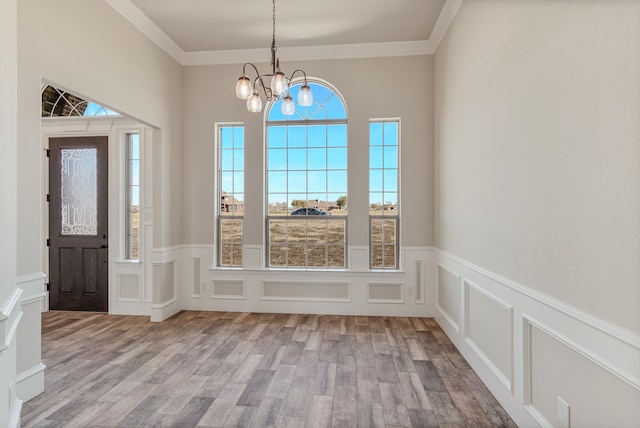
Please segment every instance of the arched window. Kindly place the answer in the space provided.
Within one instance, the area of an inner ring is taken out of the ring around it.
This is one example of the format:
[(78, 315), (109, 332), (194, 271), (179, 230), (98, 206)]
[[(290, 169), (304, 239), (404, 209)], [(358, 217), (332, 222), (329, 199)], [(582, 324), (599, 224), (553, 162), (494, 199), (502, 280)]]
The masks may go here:
[(93, 102), (84, 99), (80, 97), (47, 84), (43, 84), (41, 92), (42, 104), (42, 117), (75, 117), (114, 116), (119, 116), (120, 114), (114, 111)]
[[(347, 115), (344, 101), (338, 92), (325, 83), (309, 81), (315, 102), (309, 107), (297, 106), (294, 115), (287, 116), (281, 113), (281, 100), (271, 104), (266, 114), (266, 146), (267, 256), (267, 265), (273, 267), (346, 268), (347, 228)], [(301, 83), (292, 85), (290, 93), (295, 100)]]

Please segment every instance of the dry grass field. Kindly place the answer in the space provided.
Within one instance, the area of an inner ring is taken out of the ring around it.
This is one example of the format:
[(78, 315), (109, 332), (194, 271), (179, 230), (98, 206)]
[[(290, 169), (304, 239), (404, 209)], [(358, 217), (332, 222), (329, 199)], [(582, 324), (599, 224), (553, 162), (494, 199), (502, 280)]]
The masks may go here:
[[(340, 216), (334, 211), (333, 215), (308, 218), (290, 217), (278, 218), (269, 220), (269, 265), (275, 267), (317, 267), (340, 268), (345, 267), (346, 241), (345, 218)], [(372, 268), (396, 268), (396, 219), (372, 219)], [(222, 249), (220, 264), (228, 266), (242, 266), (242, 244), (243, 240), (242, 219), (224, 218), (221, 223)]]

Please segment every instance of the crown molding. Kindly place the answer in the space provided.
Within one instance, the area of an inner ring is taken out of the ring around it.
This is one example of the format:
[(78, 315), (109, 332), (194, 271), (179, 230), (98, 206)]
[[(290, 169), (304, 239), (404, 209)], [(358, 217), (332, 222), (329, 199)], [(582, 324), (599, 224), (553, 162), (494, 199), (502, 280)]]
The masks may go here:
[[(428, 55), (434, 54), (455, 16), (463, 0), (445, 0), (444, 4), (429, 40), (394, 42), (332, 45), (300, 47), (282, 47), (278, 49), (279, 56), (289, 61), (314, 60), (347, 59)], [(184, 66), (233, 64), (240, 64), (248, 62), (267, 62), (270, 57), (270, 49), (251, 49), (186, 52), (181, 48), (129, 0), (104, 0), (140, 31), (179, 63)]]
[(105, 0), (105, 1), (153, 42), (179, 63), (183, 64), (185, 52), (165, 33), (158, 27), (129, 0)]
[(435, 24), (429, 39), (432, 42), (433, 48), (432, 54), (434, 54), (449, 28), (457, 12), (463, 1), (464, 0), (445, 0), (445, 2), (438, 18)]

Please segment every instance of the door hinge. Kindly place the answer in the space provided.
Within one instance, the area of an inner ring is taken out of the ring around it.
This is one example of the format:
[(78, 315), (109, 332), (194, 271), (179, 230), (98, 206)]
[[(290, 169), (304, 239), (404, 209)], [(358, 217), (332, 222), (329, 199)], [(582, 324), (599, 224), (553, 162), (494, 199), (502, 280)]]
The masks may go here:
[(50, 157), (50, 149), (45, 149), (45, 151), (46, 157)]
[(50, 202), (50, 194), (47, 194), (46, 197), (46, 201), (49, 202)]
[(46, 291), (50, 291), (50, 283), (46, 283), (45, 286), (46, 284)]
[(50, 239), (46, 239), (46, 246), (49, 247), (50, 245)]

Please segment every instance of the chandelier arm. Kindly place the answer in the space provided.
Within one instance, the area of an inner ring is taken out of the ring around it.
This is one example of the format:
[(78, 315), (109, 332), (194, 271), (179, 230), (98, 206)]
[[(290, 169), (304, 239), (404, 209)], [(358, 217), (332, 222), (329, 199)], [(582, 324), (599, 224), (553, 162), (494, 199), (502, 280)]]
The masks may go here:
[(306, 73), (302, 70), (300, 69), (296, 69), (298, 70), (293, 71), (290, 78), (287, 80), (292, 81), (296, 73), (302, 73), (304, 77), (304, 84), (307, 84), (307, 77)]
[(256, 89), (256, 85), (262, 88), (264, 94), (267, 101), (270, 101), (273, 97), (273, 95), (270, 87), (264, 83), (263, 78), (274, 76), (271, 74), (265, 74), (261, 75), (257, 74), (259, 75), (254, 79), (254, 90)]

